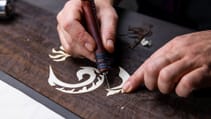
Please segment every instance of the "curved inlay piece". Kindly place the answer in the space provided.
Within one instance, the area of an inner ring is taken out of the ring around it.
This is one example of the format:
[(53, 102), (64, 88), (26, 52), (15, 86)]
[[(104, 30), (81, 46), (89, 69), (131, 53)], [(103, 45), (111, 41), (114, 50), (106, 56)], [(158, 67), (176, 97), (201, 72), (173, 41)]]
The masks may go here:
[(61, 46), (60, 45), (59, 50), (55, 50), (55, 48), (52, 49), (52, 54), (49, 54), (49, 56), (52, 60), (53, 58), (53, 61), (58, 62), (65, 61), (68, 57), (72, 56), (71, 55), (65, 52), (63, 47)]
[[(74, 84), (68, 83), (62, 81), (56, 77), (51, 66), (49, 66), (49, 75), (48, 82), (50, 86), (56, 87), (56, 89), (62, 92), (73, 94), (77, 94), (90, 92), (96, 89), (102, 85), (104, 81), (104, 76), (102, 75), (97, 74), (94, 72), (98, 72), (97, 69), (90, 67), (81, 67), (81, 68), (77, 73), (77, 77), (79, 81), (83, 79), (83, 75), (89, 75), (89, 77), (86, 81), (79, 83)], [(74, 79), (69, 79), (72, 80)]]
[[(49, 66), (49, 75), (48, 82), (50, 86), (55, 87), (55, 89), (65, 93), (74, 94), (78, 94), (90, 92), (95, 90), (101, 86), (104, 82), (105, 77), (101, 74), (99, 72), (96, 68), (92, 67), (80, 67), (80, 69), (76, 72), (76, 76), (79, 83), (74, 84), (68, 83), (62, 81), (56, 77), (51, 66)], [(109, 92), (107, 92), (107, 96), (113, 95), (121, 92), (123, 85), (129, 77), (130, 76), (123, 68), (119, 67), (120, 70), (119, 75), (120, 79), (121, 77), (122, 82), (120, 85), (109, 89), (105, 89)], [(52, 49), (52, 54), (49, 54), (49, 57), (54, 61), (59, 62), (67, 60), (65, 59), (72, 56), (66, 53), (65, 54), (64, 48), (61, 46), (59, 49), (59, 50)], [(85, 75), (89, 75), (89, 78), (83, 82), (79, 82), (83, 80), (83, 76)], [(74, 80), (72, 79), (71, 79), (69, 80)]]
[(123, 68), (119, 67), (120, 70), (119, 75), (120, 79), (121, 77), (122, 83), (120, 85), (109, 89), (105, 89), (108, 91), (107, 96), (113, 95), (121, 92), (122, 88), (124, 84), (130, 76), (129, 73), (126, 72)]

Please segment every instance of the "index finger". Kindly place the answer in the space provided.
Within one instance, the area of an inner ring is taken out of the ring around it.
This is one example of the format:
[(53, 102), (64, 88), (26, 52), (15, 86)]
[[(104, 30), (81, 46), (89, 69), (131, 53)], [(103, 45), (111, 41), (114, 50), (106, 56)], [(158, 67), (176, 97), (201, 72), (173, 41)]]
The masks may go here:
[(143, 65), (137, 69), (131, 77), (129, 77), (129, 78), (125, 83), (123, 86), (122, 91), (122, 92), (127, 93), (131, 92), (138, 88), (140, 85), (144, 83), (144, 72), (143, 68), (144, 66)]

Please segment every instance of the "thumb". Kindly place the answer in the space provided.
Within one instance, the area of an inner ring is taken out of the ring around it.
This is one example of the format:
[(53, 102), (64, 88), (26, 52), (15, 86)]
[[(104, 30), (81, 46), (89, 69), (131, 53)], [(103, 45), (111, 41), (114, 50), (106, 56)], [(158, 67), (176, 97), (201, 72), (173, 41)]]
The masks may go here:
[(113, 7), (108, 7), (110, 8), (105, 8), (105, 9), (101, 11), (102, 15), (100, 15), (101, 31), (102, 36), (103, 44), (105, 48), (109, 53), (113, 53), (115, 48), (114, 47), (115, 40), (116, 30), (118, 17), (116, 12)]

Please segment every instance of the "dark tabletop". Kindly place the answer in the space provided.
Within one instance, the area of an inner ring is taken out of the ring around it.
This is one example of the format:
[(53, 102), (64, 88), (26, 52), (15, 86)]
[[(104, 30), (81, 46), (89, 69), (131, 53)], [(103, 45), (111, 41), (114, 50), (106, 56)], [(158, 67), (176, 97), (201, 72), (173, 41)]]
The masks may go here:
[[(67, 82), (72, 83), (72, 79), (76, 77), (75, 72), (82, 66), (95, 66), (95, 64), (85, 59), (75, 59), (69, 58), (64, 62), (57, 63), (52, 61), (47, 54), (51, 53), (52, 48), (58, 48), (60, 44), (56, 29), (56, 14), (49, 13), (45, 10), (36, 7), (19, 0), (16, 9), (17, 14), (14, 20), (10, 22), (0, 22), (0, 70), (12, 76), (17, 80), (31, 88), (35, 91), (68, 110), (83, 118), (92, 119), (98, 119), (119, 118), (123, 119), (158, 118), (164, 119), (165, 118), (210, 118), (211, 102), (209, 95), (197, 95), (201, 93), (192, 94), (189, 98), (185, 99), (177, 97), (175, 94), (163, 95), (156, 91), (151, 92), (143, 87), (131, 94), (119, 94), (112, 96), (106, 97), (105, 85), (103, 85), (96, 90), (90, 93), (74, 95), (63, 93), (48, 85), (49, 65), (53, 66), (56, 76)], [(191, 32), (192, 30), (156, 19), (145, 16), (140, 14), (118, 9), (119, 19), (115, 57), (116, 65), (120, 65), (131, 74), (156, 50), (174, 37), (178, 35)], [(146, 35), (146, 39), (152, 41), (152, 47), (144, 47), (140, 44), (133, 48), (129, 47), (137, 40), (137, 36), (131, 36), (130, 28), (134, 28), (137, 27), (143, 30), (150, 30), (150, 34)], [(110, 83), (114, 85), (119, 82), (114, 82)], [(113, 76), (114, 80), (119, 78)]]

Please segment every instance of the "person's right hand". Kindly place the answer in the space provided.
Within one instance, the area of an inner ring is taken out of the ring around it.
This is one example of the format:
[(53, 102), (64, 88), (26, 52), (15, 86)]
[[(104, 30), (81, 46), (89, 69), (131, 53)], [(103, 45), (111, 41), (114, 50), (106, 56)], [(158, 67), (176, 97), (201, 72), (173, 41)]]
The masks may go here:
[[(57, 28), (61, 43), (67, 53), (74, 57), (85, 57), (91, 60), (91, 61), (95, 61), (94, 50), (95, 52), (96, 45), (94, 40), (86, 30), (82, 24), (83, 12), (82, 7), (81, 0), (69, 0), (65, 5), (63, 9), (58, 13), (57, 18), (58, 24)], [(115, 37), (117, 22), (118, 17), (115, 10), (112, 5), (113, 4), (113, 0), (95, 0), (96, 7), (97, 11), (97, 15), (100, 25), (100, 31), (102, 39), (103, 44), (106, 50), (111, 53), (114, 51), (114, 47)]]

